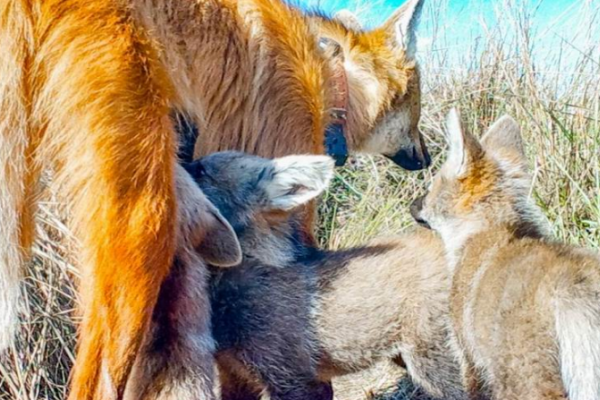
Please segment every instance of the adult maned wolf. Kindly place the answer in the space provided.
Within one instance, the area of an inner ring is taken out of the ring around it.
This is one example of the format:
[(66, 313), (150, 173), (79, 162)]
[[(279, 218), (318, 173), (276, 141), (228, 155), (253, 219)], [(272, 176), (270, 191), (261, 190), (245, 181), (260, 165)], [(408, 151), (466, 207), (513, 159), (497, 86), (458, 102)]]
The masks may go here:
[[(186, 167), (201, 189), (236, 230), (244, 255), (241, 265), (229, 270), (212, 269), (210, 283), (213, 334), (220, 374), (222, 400), (258, 399), (265, 390), (273, 400), (311, 399), (316, 400), (333, 399), (330, 383), (334, 377), (365, 369), (382, 360), (392, 360), (406, 367), (413, 380), (434, 397), (454, 400), (466, 398), (460, 382), (459, 366), (447, 347), (447, 326), (449, 282), (442, 240), (424, 228), (407, 234), (377, 240), (360, 247), (335, 251), (325, 251), (299, 240), (300, 221), (299, 208), (326, 189), (333, 174), (333, 161), (327, 156), (288, 156), (272, 160), (235, 152), (224, 152), (203, 157)], [(185, 359), (173, 359), (173, 365), (186, 365)], [(186, 331), (170, 335), (185, 338)]]
[(175, 112), (193, 120), (202, 129), (201, 146), (209, 152), (223, 144), (259, 153), (324, 152), (325, 130), (331, 128), (331, 147), (343, 156), (344, 140), (351, 151), (371, 151), (386, 154), (409, 169), (423, 168), (430, 162), (416, 125), (419, 118), (419, 74), (414, 58), (415, 48), (414, 31), (423, 0), (410, 0), (380, 28), (369, 32), (353, 32), (340, 23), (316, 16), (307, 16), (277, 0), (2, 0), (0, 4), (0, 169), (0, 349), (9, 345), (16, 325), (19, 282), (31, 246), (39, 176), (42, 168), (54, 168), (55, 183), (69, 205), (72, 226), (81, 246), (83, 315), (77, 359), (72, 379), (71, 398), (76, 400), (121, 398), (163, 281), (173, 263), (177, 220), (175, 170), (177, 137), (171, 115)]
[[(206, 38), (199, 44), (191, 33), (189, 43), (182, 44), (206, 54), (194, 75), (189, 77), (193, 91), (205, 93), (201, 103), (179, 108), (197, 125), (200, 133), (195, 155), (200, 156), (223, 150), (236, 150), (266, 157), (276, 157), (292, 154), (321, 154), (331, 150), (338, 156), (334, 145), (328, 146), (328, 133), (334, 138), (341, 132), (349, 151), (383, 154), (408, 170), (423, 169), (431, 163), (418, 127), (420, 112), (420, 76), (415, 58), (416, 48), (415, 32), (424, 0), (409, 0), (381, 27), (371, 31), (362, 31), (350, 15), (341, 12), (339, 18), (331, 19), (318, 14), (304, 15), (278, 0), (242, 1), (224, 11), (222, 2), (205, 2), (202, 12), (213, 19), (211, 24), (202, 24), (202, 32)], [(178, 65), (183, 64), (177, 47), (169, 45), (164, 55)], [(150, 24), (157, 30), (166, 22), (156, 21)], [(198, 30), (198, 25), (188, 28)]]
[(600, 398), (600, 258), (597, 253), (556, 242), (549, 237), (541, 210), (530, 200), (531, 182), (518, 123), (506, 115), (490, 127), (481, 142), (462, 127), (458, 114), (454, 110), (448, 116), (448, 134), (450, 149), (448, 159), (434, 180), (429, 193), (415, 202), (412, 211), (417, 221), (439, 231), (443, 239), (453, 280), (450, 302), (455, 353), (461, 361), (465, 384), (473, 397), (490, 392), (493, 399), (514, 400), (591, 400)]

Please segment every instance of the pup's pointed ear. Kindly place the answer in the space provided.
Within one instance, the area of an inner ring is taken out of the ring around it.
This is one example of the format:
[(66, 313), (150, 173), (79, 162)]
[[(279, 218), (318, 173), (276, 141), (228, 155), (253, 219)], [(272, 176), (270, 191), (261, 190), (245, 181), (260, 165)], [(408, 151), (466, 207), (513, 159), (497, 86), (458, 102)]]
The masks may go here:
[(334, 16), (334, 20), (339, 22), (347, 29), (353, 31), (358, 31), (362, 30), (362, 26), (357, 16), (352, 12), (346, 9), (338, 11)]
[(449, 146), (449, 153), (445, 164), (454, 175), (458, 176), (462, 176), (468, 171), (471, 164), (480, 157), (483, 153), (481, 146), (476, 138), (467, 130), (463, 128), (459, 112), (454, 108), (451, 109), (446, 118), (447, 135), (447, 139)]
[(493, 125), (489, 127), (482, 139), (481, 143), (485, 151), (498, 157), (509, 161), (516, 161), (520, 163), (526, 164), (526, 158), (524, 145), (519, 124), (511, 116), (505, 115), (496, 121)]
[(288, 211), (313, 199), (323, 192), (328, 186), (333, 176), (334, 166), (333, 158), (326, 156), (300, 155), (277, 158), (273, 160), (273, 168), (269, 179), (263, 182), (265, 192), (267, 196), (268, 209)]
[(242, 252), (240, 244), (236, 234), (231, 226), (220, 213), (216, 207), (209, 202), (206, 213), (203, 219), (205, 219), (205, 234), (197, 249), (198, 253), (202, 256), (204, 260), (210, 264), (221, 267), (229, 267), (234, 266), (240, 263), (242, 259)]
[(383, 27), (387, 31), (390, 38), (393, 38), (393, 47), (404, 51), (408, 59), (414, 59), (416, 55), (417, 46), (416, 32), (419, 22), (425, 0), (407, 0), (385, 23)]

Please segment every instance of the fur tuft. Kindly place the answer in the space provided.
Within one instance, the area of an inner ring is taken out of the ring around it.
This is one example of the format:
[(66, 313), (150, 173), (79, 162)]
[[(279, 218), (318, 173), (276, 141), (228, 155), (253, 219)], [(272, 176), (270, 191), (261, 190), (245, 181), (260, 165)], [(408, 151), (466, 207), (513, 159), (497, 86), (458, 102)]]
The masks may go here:
[(327, 156), (320, 156), (299, 155), (283, 157), (273, 160), (274, 172), (273, 180), (265, 187), (270, 200), (273, 209), (290, 210), (313, 199), (323, 192), (328, 186), (333, 176), (334, 168), (334, 163), (333, 159)]
[(600, 309), (597, 303), (578, 299), (574, 300), (570, 299), (559, 299), (556, 304), (555, 319), (559, 350), (562, 379), (570, 400), (588, 400), (600, 398)]

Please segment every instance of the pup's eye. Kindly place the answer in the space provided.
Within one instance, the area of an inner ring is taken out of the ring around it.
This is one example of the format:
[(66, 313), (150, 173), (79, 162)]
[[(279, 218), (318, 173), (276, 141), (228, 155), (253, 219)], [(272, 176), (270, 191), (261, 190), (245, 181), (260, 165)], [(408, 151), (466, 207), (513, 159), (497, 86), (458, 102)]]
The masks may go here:
[(205, 177), (207, 175), (205, 167), (200, 163), (197, 163), (197, 164), (194, 169), (194, 177), (198, 179)]
[(186, 170), (193, 178), (197, 180), (202, 178), (206, 176), (206, 171), (202, 163), (196, 161), (192, 163), (183, 163), (182, 165)]

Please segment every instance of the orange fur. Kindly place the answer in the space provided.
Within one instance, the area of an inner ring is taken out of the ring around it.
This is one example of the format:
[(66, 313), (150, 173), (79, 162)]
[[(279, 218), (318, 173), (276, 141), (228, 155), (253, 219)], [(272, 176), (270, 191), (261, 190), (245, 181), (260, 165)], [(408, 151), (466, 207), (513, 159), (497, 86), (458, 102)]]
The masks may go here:
[[(328, 121), (330, 61), (318, 50), (316, 40), (322, 34), (331, 34), (344, 46), (350, 87), (349, 143), (352, 151), (361, 151), (380, 121), (390, 112), (414, 103), (419, 78), (415, 65), (394, 37), (396, 19), (411, 22), (420, 0), (409, 0), (409, 7), (394, 17), (389, 26), (371, 33), (353, 32), (321, 17), (308, 17), (276, 0), (5, 0), (0, 2), (0, 127), (0, 169), (4, 176), (0, 183), (0, 303), (7, 305), (7, 313), (0, 317), (0, 349), (8, 344), (16, 314), (19, 276), (33, 238), (36, 185), (42, 167), (56, 170), (56, 182), (71, 208), (72, 225), (81, 245), (83, 319), (70, 399), (121, 399), (140, 344), (144, 339), (161, 284), (172, 264), (177, 216), (174, 182), (176, 136), (169, 115), (173, 108), (195, 120), (202, 133), (198, 153), (233, 148), (269, 156), (323, 152), (323, 130)], [(398, 131), (424, 153), (416, 125), (419, 110), (412, 107), (410, 129)]]
[(467, 211), (476, 203), (493, 191), (498, 174), (497, 166), (482, 158), (473, 161), (471, 173), (458, 179), (460, 186), (460, 191), (458, 195), (460, 198), (457, 203), (457, 207), (463, 211)]
[[(2, 129), (2, 144), (20, 140), (36, 148), (13, 153), (14, 161), (26, 160), (16, 173), (26, 176), (35, 175), (21, 183), (28, 192), (34, 187), (39, 169), (31, 165), (32, 160), (41, 166), (53, 166), (56, 170), (56, 181), (72, 206), (72, 222), (82, 247), (81, 255), (84, 313), (80, 334), (81, 339), (71, 393), (71, 399), (117, 398), (121, 395), (157, 296), (159, 287), (171, 264), (176, 211), (173, 187), (174, 136), (168, 116), (171, 83), (157, 66), (157, 56), (148, 41), (135, 25), (125, 9), (106, 1), (13, 1), (3, 2), (1, 32), (3, 36), (14, 32), (11, 21), (22, 21), (21, 29), (30, 35), (19, 36), (19, 44), (24, 51), (22, 84), (27, 107), (17, 106), (22, 97), (3, 90), (0, 94), (12, 113), (26, 113), (27, 128), (10, 132), (15, 126), (9, 121)], [(30, 232), (33, 222), (30, 213), (21, 213), (20, 232)], [(25, 195), (27, 207), (33, 208), (33, 199)], [(3, 191), (1, 196), (14, 197), (16, 193)], [(28, 246), (31, 238), (21, 240), (22, 245)]]
[[(271, 157), (299, 153), (322, 153), (324, 129), (330, 120), (327, 111), (332, 105), (333, 96), (329, 81), (332, 74), (330, 61), (318, 50), (317, 43), (320, 36), (328, 36), (339, 42), (345, 55), (347, 67), (352, 63), (361, 74), (348, 70), (350, 93), (348, 140), (351, 151), (363, 151), (374, 127), (387, 112), (398, 107), (392, 100), (405, 97), (410, 83), (417, 81), (410, 94), (419, 95), (418, 74), (415, 63), (395, 42), (395, 29), (393, 24), (400, 15), (390, 21), (390, 25), (370, 32), (357, 32), (347, 29), (339, 22), (318, 16), (307, 16), (277, 0), (243, 0), (235, 3), (236, 7), (211, 4), (211, 12), (220, 15), (224, 13), (231, 24), (242, 21), (243, 27), (232, 25), (229, 37), (212, 37), (207, 47), (201, 50), (207, 54), (201, 67), (215, 72), (197, 82), (197, 91), (211, 94), (197, 109), (189, 110), (199, 127), (200, 135), (195, 154), (199, 156), (222, 150), (238, 150)], [(378, 86), (375, 92), (369, 90), (361, 78), (363, 74), (369, 76)], [(223, 69), (222, 52), (227, 52), (227, 67)], [(418, 131), (411, 131), (412, 139), (419, 141)], [(418, 114), (412, 118), (418, 122)]]

